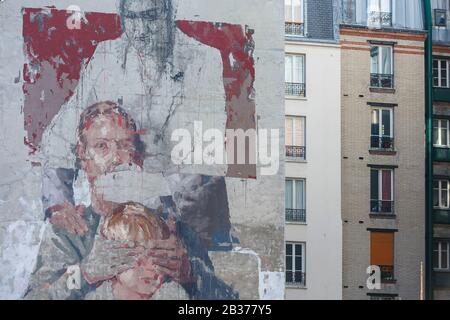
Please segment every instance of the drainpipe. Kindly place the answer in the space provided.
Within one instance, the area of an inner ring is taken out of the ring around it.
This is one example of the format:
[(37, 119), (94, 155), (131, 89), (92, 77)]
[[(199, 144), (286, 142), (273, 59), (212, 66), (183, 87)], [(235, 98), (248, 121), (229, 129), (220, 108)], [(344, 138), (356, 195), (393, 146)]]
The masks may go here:
[(426, 245), (425, 258), (425, 296), (427, 300), (433, 300), (433, 261), (432, 257), (433, 251), (433, 146), (432, 142), (433, 122), (433, 89), (432, 66), (432, 62), (433, 52), (432, 47), (433, 43), (432, 38), (432, 13), (430, 0), (424, 0), (424, 15), (425, 29), (427, 32), (427, 37), (425, 45), (425, 109), (426, 131), (426, 190), (425, 234)]

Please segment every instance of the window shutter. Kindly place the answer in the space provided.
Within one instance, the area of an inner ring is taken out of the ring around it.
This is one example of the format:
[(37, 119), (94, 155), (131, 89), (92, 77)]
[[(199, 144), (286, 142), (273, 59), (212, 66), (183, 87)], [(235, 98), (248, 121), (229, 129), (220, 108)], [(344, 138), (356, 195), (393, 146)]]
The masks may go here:
[(386, 266), (394, 266), (394, 232), (371, 232), (371, 265)]

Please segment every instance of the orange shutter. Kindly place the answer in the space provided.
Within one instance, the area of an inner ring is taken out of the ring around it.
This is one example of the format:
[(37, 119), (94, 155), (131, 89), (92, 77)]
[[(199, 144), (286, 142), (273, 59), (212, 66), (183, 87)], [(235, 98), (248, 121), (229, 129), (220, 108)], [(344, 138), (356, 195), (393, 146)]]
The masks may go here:
[(371, 232), (371, 265), (386, 266), (394, 266), (394, 232)]

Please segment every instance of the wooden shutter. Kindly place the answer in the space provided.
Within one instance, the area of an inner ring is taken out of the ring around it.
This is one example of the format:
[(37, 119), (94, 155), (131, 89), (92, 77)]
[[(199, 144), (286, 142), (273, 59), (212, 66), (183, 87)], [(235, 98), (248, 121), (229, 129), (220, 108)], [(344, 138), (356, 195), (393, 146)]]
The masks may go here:
[(386, 266), (394, 266), (394, 232), (371, 232), (371, 265)]

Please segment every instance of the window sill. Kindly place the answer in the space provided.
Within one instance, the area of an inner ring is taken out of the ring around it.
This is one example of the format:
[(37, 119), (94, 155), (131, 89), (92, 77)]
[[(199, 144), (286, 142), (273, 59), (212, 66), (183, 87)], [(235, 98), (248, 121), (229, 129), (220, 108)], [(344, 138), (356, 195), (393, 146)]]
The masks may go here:
[(303, 101), (307, 101), (307, 97), (303, 96), (297, 96), (285, 95), (285, 99), (290, 100), (296, 100)]
[(307, 289), (306, 285), (296, 284), (290, 284), (286, 283), (285, 286), (288, 289), (300, 289), (304, 290)]
[(441, 273), (450, 273), (450, 269), (433, 269), (434, 272)]
[(382, 93), (395, 94), (396, 90), (393, 88), (385, 88), (373, 87), (369, 87), (369, 91), (375, 93)]
[(370, 218), (377, 219), (389, 219), (394, 220), (398, 217), (395, 214), (391, 213), (370, 213), (369, 216)]
[(302, 159), (293, 157), (290, 157), (286, 156), (286, 161), (290, 162), (301, 163), (307, 163), (307, 160), (306, 159)]
[(291, 221), (285, 220), (285, 223), (289, 225), (296, 225), (303, 226), (307, 226), (307, 222), (303, 222)]
[(374, 149), (369, 149), (369, 154), (376, 155), (380, 155), (393, 156), (397, 155), (397, 151), (396, 150), (392, 150)]

